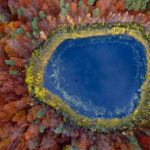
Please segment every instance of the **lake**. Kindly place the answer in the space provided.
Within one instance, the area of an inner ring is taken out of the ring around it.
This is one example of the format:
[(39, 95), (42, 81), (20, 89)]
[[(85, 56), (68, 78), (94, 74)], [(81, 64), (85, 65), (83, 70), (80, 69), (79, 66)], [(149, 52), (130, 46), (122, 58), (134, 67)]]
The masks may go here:
[(43, 84), (48, 90), (57, 95), (77, 113), (92, 118), (121, 118), (126, 116), (133, 112), (137, 106), (139, 102), (140, 98), (140, 90), (141, 86), (144, 82), (147, 69), (146, 55), (145, 48), (140, 42), (133, 37), (126, 34), (121, 34), (117, 35), (109, 35), (88, 37), (84, 38), (70, 39), (65, 40), (58, 46), (46, 65), (44, 73), (44, 80)]

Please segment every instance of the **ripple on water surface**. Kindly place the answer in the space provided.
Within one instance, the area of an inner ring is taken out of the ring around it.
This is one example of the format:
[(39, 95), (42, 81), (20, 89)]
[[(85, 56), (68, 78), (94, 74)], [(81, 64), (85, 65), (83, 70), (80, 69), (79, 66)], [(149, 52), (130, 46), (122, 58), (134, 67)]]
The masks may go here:
[(56, 94), (77, 113), (83, 115), (93, 118), (112, 118), (116, 117), (121, 118), (130, 114), (136, 107), (140, 99), (140, 88), (142, 84), (145, 79), (146, 69), (146, 57), (145, 48), (139, 41), (132, 37), (123, 33), (122, 35), (114, 35), (96, 36), (84, 38), (72, 39), (67, 39), (62, 42), (57, 48), (49, 60), (44, 73), (44, 87), (51, 91), (54, 94)]

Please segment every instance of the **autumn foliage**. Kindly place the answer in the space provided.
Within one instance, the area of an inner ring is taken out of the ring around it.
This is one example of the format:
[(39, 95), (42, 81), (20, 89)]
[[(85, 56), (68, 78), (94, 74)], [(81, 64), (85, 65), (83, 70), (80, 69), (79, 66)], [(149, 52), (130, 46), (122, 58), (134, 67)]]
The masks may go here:
[[(147, 9), (145, 12), (133, 11), (126, 12), (125, 7), (125, 0), (96, 0), (93, 4), (89, 4), (88, 0), (84, 0), (80, 7), (79, 6), (80, 0), (65, 0), (64, 2), (69, 4), (69, 8), (66, 4), (64, 9), (68, 9), (66, 18), (61, 15), (60, 0), (0, 0), (0, 150), (21, 150), (25, 149), (46, 150), (48, 149), (53, 150), (60, 150), (66, 147), (72, 148), (76, 147), (80, 150), (86, 150), (90, 148), (90, 150), (101, 149), (108, 150), (129, 150), (134, 148), (130, 144), (126, 135), (122, 135), (122, 133), (115, 134), (111, 133), (110, 135), (94, 133), (80, 127), (72, 128), (69, 125), (65, 127), (63, 125), (63, 119), (61, 115), (56, 113), (53, 109), (41, 103), (28, 94), (27, 87), (25, 83), (25, 69), (32, 53), (49, 35), (54, 28), (58, 25), (67, 24), (79, 24), (83, 23), (88, 24), (100, 21), (107, 22), (119, 21), (126, 22), (142, 22), (148, 31), (150, 27), (150, 17)], [(150, 137), (143, 135), (138, 135), (137, 138), (142, 148), (146, 150), (149, 150), (150, 146)], [(94, 9), (97, 8), (95, 12), (95, 17), (92, 17)], [(53, 132), (59, 130), (60, 134)], [(60, 130), (59, 125), (62, 125)]]

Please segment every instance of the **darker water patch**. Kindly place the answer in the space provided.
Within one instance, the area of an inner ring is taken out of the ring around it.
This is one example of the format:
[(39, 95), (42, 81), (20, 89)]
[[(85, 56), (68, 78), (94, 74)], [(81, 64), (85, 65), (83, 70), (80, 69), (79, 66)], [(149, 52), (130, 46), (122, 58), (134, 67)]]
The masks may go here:
[(131, 36), (124, 34), (120, 35), (114, 35), (96, 36), (84, 38), (72, 39), (68, 39), (62, 42), (57, 48), (53, 54), (47, 65), (45, 69), (44, 76), (44, 87), (51, 91), (54, 94), (56, 94), (77, 113), (93, 118), (115, 118), (113, 117), (121, 118), (128, 115), (134, 111), (137, 106), (140, 99), (140, 88), (143, 83), (145, 79), (146, 71), (146, 58), (145, 47), (137, 40)]

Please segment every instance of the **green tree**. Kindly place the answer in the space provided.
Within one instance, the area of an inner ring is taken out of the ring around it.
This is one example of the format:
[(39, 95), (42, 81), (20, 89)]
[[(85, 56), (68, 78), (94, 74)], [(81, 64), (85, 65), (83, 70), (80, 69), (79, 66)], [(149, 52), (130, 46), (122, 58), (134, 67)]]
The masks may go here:
[(69, 3), (65, 3), (64, 0), (60, 0), (60, 5), (61, 11), (60, 15), (64, 17), (67, 16), (70, 10), (70, 4)]
[(18, 71), (16, 70), (10, 70), (9, 73), (11, 75), (18, 75)]
[(96, 0), (88, 0), (88, 4), (91, 5), (93, 5), (94, 4)]
[(78, 4), (78, 8), (80, 9), (83, 4), (83, 0), (80, 0)]
[(59, 124), (58, 127), (53, 131), (57, 134), (58, 134), (62, 133), (63, 127), (64, 127), (63, 123)]
[(24, 11), (24, 8), (21, 7), (17, 9), (17, 12), (18, 16), (22, 16)]
[(42, 108), (37, 112), (36, 116), (39, 118), (42, 118), (45, 114), (45, 110)]
[(146, 9), (146, 8), (148, 4), (149, 0), (125, 0), (125, 5), (126, 9), (131, 10), (142, 10)]
[(95, 8), (93, 11), (93, 15), (94, 17), (98, 17), (100, 13), (100, 12), (99, 8)]
[(40, 19), (44, 19), (46, 16), (45, 12), (41, 10), (39, 13), (39, 15)]
[(15, 66), (16, 64), (17, 63), (13, 60), (5, 60), (5, 64), (11, 66)]

